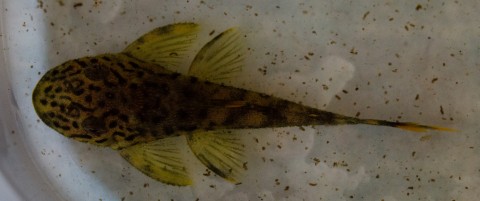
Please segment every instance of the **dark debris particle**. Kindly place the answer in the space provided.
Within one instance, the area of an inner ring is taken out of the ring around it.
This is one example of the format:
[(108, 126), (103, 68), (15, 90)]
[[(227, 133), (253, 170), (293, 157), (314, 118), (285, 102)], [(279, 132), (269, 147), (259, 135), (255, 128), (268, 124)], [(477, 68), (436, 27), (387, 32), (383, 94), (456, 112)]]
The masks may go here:
[(416, 9), (415, 7), (416, 11), (422, 10), (421, 9), (424, 7), (420, 4), (417, 4)]
[(364, 14), (362, 18), (364, 21), (370, 13), (370, 11), (368, 11), (365, 13)]
[(79, 7), (83, 6), (83, 3), (75, 3), (73, 6), (73, 8), (77, 9), (75, 8)]

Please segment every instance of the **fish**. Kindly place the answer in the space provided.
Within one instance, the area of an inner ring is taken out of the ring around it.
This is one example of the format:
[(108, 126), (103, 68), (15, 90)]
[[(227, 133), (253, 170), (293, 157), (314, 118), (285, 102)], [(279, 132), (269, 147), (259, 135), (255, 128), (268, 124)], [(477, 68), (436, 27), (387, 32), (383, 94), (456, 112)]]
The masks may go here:
[(383, 120), (355, 118), (318, 109), (269, 95), (224, 84), (227, 80), (234, 78), (242, 70), (246, 54), (245, 36), (236, 28), (230, 28), (217, 35), (203, 46), (193, 59), (187, 73), (182, 74), (177, 72), (191, 47), (197, 40), (200, 28), (199, 24), (186, 22), (158, 27), (145, 34), (127, 46), (123, 51), (84, 57), (67, 61), (47, 71), (38, 82), (32, 93), (32, 102), (36, 113), (46, 125), (62, 135), (77, 141), (114, 149), (133, 166), (151, 178), (170, 185), (187, 186), (193, 182), (181, 148), (175, 140), (179, 137), (185, 137), (191, 151), (201, 163), (219, 176), (235, 184), (240, 183), (245, 172), (245, 146), (235, 132), (244, 129), (249, 129), (327, 125), (362, 124), (385, 126), (420, 132), (431, 130), (449, 131), (452, 129), (405, 122), (396, 122)]

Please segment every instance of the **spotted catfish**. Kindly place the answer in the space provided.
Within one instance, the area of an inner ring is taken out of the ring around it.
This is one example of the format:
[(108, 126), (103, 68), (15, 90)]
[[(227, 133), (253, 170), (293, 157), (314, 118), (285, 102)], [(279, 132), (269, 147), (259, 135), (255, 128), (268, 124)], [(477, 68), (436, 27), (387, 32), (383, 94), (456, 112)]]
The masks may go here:
[(70, 60), (48, 71), (37, 84), (33, 93), (33, 105), (41, 120), (47, 125), (64, 136), (83, 142), (112, 148), (119, 151), (124, 158), (146, 175), (163, 182), (175, 185), (190, 185), (192, 180), (184, 161), (182, 152), (173, 139), (178, 136), (185, 136), (192, 151), (203, 164), (220, 176), (235, 183), (240, 182), (244, 166), (244, 146), (234, 133), (238, 129), (318, 125), (365, 124), (395, 127), (414, 131), (437, 130), (448, 130), (443, 128), (406, 123), (354, 118), (332, 113), (263, 94), (220, 84), (241, 70), (245, 53), (245, 48), (242, 35), (234, 28), (225, 31), (214, 38), (201, 49), (194, 59), (187, 74), (183, 75), (173, 71), (185, 58), (189, 48), (197, 38), (199, 27), (193, 23), (180, 23), (157, 28), (139, 38), (120, 53), (101, 55)]

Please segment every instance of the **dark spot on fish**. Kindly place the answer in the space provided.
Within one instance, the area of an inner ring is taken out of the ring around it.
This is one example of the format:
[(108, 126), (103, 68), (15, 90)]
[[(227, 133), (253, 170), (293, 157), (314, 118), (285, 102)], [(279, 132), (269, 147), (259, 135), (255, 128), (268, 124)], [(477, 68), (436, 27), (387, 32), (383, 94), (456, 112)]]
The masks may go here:
[(73, 61), (82, 67), (86, 67), (87, 65), (84, 61), (77, 59)]
[(181, 109), (179, 110), (178, 110), (176, 114), (177, 116), (177, 118), (181, 119), (179, 120), (184, 120), (188, 118), (189, 116), (188, 112), (184, 111), (186, 110)]
[(88, 108), (80, 104), (73, 102), (69, 104), (67, 108), (68, 112), (70, 115), (78, 117), (77, 115), (80, 115), (80, 110), (85, 111), (92, 112), (93, 110), (94, 109)]
[(120, 96), (120, 100), (125, 103), (128, 101), (126, 94), (123, 94), (123, 92)]
[(106, 138), (104, 139), (95, 140), (96, 143), (100, 144), (107, 141), (109, 139)]
[(102, 59), (107, 61), (111, 61), (111, 59), (107, 56), (103, 56)]
[(211, 121), (208, 123), (208, 125), (206, 129), (207, 130), (213, 130), (217, 125), (215, 122)]
[(155, 123), (159, 123), (163, 122), (166, 118), (166, 116), (162, 115), (156, 115), (151, 118), (151, 122)]
[(51, 85), (49, 86), (44, 89), (44, 93), (47, 94), (53, 89), (53, 86)]
[(95, 81), (103, 80), (107, 78), (109, 74), (108, 70), (107, 70), (101, 66), (97, 65), (93, 66), (95, 67), (91, 67), (85, 68), (83, 72), (85, 76), (86, 77), (90, 80)]
[(52, 72), (52, 76), (57, 76), (59, 72), (58, 69), (54, 69)]
[(181, 88), (180, 94), (184, 96), (184, 98), (188, 99), (189, 100), (193, 99), (194, 97), (195, 99), (195, 91), (191, 86), (187, 85)]
[(67, 118), (60, 114), (58, 114), (57, 113), (56, 118), (65, 123), (69, 123), (69, 120)]
[(64, 104), (60, 104), (59, 108), (60, 106), (60, 111), (63, 113), (67, 112), (66, 111), (66, 106)]
[(106, 87), (109, 88), (113, 88), (117, 85), (116, 84), (105, 79), (103, 82)]
[(97, 91), (97, 92), (101, 90), (101, 87), (96, 86), (92, 84), (91, 83), (88, 87), (89, 90), (93, 91)]
[(119, 117), (119, 119), (126, 123), (128, 123), (129, 119), (129, 117), (128, 116), (124, 114), (120, 114)]
[(48, 103), (49, 102), (45, 99), (41, 99), (40, 102), (42, 105), (46, 106)]
[(99, 135), (104, 133), (108, 130), (105, 128), (105, 124), (104, 119), (99, 118), (94, 116), (90, 116), (88, 117), (82, 121), (82, 128), (86, 131), (93, 134), (98, 136)]
[(92, 136), (84, 134), (75, 134), (68, 136), (71, 138), (78, 138), (87, 139), (91, 139), (92, 137)]
[(134, 134), (130, 135), (124, 138), (126, 141), (131, 141), (135, 139), (138, 135)]
[(118, 73), (118, 71), (111, 69), (111, 71), (115, 77), (116, 77), (118, 82), (120, 85), (124, 85), (127, 81), (125, 78), (120, 75), (120, 73)]
[(84, 99), (85, 99), (85, 102), (90, 103), (92, 102), (92, 97), (89, 93), (89, 95), (86, 95)]
[(73, 91), (73, 93), (74, 95), (79, 96), (83, 94), (85, 90), (82, 88), (80, 88)]
[(105, 118), (111, 116), (115, 116), (119, 114), (120, 112), (118, 109), (114, 108), (112, 109), (111, 109), (103, 114), (102, 117)]
[(159, 90), (161, 91), (159, 92), (163, 94), (161, 95), (168, 95), (170, 91), (170, 88), (168, 84), (162, 83), (160, 86)]
[(131, 83), (129, 86), (130, 89), (133, 90), (134, 90), (138, 89), (138, 85), (135, 83)]
[(48, 115), (50, 118), (54, 118), (55, 117), (55, 113), (53, 112), (49, 112)]
[(197, 125), (190, 125), (186, 124), (188, 125), (181, 125), (178, 127), (180, 130), (187, 131), (193, 131), (197, 129), (198, 128)]
[(125, 137), (125, 133), (123, 132), (119, 132), (117, 131), (113, 133), (112, 137), (118, 136), (124, 138)]
[(125, 70), (126, 68), (124, 64), (120, 62), (115, 63), (117, 64), (117, 67), (118, 65), (121, 69)]
[(104, 108), (106, 104), (104, 100), (101, 100), (100, 102), (99, 100), (98, 107), (103, 108)]
[(73, 66), (72, 65), (68, 65), (66, 68), (60, 71), (61, 74), (65, 74), (70, 71), (73, 70)]
[(77, 129), (79, 128), (79, 126), (77, 122), (75, 121), (73, 121), (72, 124), (73, 127)]
[(55, 88), (55, 92), (58, 93), (60, 93), (62, 91), (62, 87), (58, 86), (60, 87)]
[(142, 71), (137, 71), (137, 77), (142, 78), (143, 78), (143, 77), (145, 73)]
[(91, 57), (90, 62), (95, 64), (98, 63), (98, 59), (96, 58), (92, 58)]
[(106, 92), (105, 95), (106, 98), (110, 99), (114, 99), (115, 98), (114, 94), (110, 92)]
[(61, 128), (65, 131), (67, 131), (71, 130), (71, 127), (67, 126), (61, 126)]
[(177, 73), (175, 72), (173, 73), (169, 76), (173, 79), (175, 79), (179, 77), (180, 75), (180, 73)]
[(145, 81), (144, 84), (145, 87), (150, 88), (158, 88), (158, 84), (155, 82), (149, 81)]
[(164, 125), (163, 130), (166, 135), (170, 135), (174, 133), (175, 132), (172, 126), (167, 126), (169, 125), (165, 126)]
[(196, 77), (190, 77), (190, 81), (192, 84), (197, 82), (198, 80), (198, 78)]
[(82, 71), (83, 70), (78, 70), (76, 71), (75, 71), (71, 73), (66, 75), (68, 77), (69, 77), (80, 74)]
[(117, 121), (113, 121), (109, 123), (108, 127), (112, 129), (116, 127), (117, 127), (118, 123), (117, 125)]
[(208, 113), (208, 109), (206, 108), (201, 108), (198, 113), (197, 115), (198, 119), (205, 119), (207, 117)]
[(128, 64), (135, 68), (139, 68), (139, 65), (135, 62), (129, 61)]
[(70, 81), (66, 80), (64, 84), (66, 85), (68, 91), (74, 91), (78, 89), (84, 85), (84, 81), (82, 80), (77, 79)]
[(61, 126), (58, 121), (53, 121), (53, 124), (55, 128), (60, 128)]

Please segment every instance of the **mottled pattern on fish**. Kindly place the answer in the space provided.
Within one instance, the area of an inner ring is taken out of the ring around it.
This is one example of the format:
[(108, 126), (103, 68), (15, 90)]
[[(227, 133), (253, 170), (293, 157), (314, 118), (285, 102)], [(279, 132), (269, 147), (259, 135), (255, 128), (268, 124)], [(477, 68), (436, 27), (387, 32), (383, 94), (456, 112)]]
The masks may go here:
[(66, 136), (95, 144), (119, 148), (142, 142), (146, 142), (197, 130), (208, 130), (299, 126), (319, 124), (335, 124), (335, 114), (322, 111), (263, 94), (213, 83), (190, 76), (186, 76), (169, 71), (159, 66), (149, 64), (122, 54), (106, 54), (95, 57), (87, 57), (67, 62), (49, 72), (42, 78), (34, 95), (34, 100), (47, 109), (38, 112), (43, 121), (48, 125)]
[(185, 52), (193, 42), (198, 31), (198, 25), (191, 23), (169, 25), (152, 30), (131, 44), (121, 53), (85, 57), (68, 61), (48, 71), (40, 80), (34, 90), (32, 99), (35, 110), (43, 122), (61, 134), (79, 141), (120, 150), (120, 154), (134, 166), (147, 175), (162, 182), (175, 185), (188, 185), (192, 182), (182, 157), (181, 151), (171, 139), (176, 136), (185, 135), (192, 151), (202, 163), (217, 174), (230, 181), (237, 183), (241, 180), (241, 174), (244, 168), (243, 155), (243, 144), (232, 132), (237, 129), (317, 125), (364, 124), (388, 126), (417, 131), (424, 131), (428, 129), (445, 130), (449, 129), (407, 123), (353, 118), (320, 110), (260, 93), (223, 85), (217, 82), (229, 78), (241, 69), (244, 53), (240, 34), (234, 29), (226, 30), (213, 39), (200, 50), (191, 65), (188, 73), (184, 75), (168, 70), (178, 66), (181, 60), (185, 58)]

